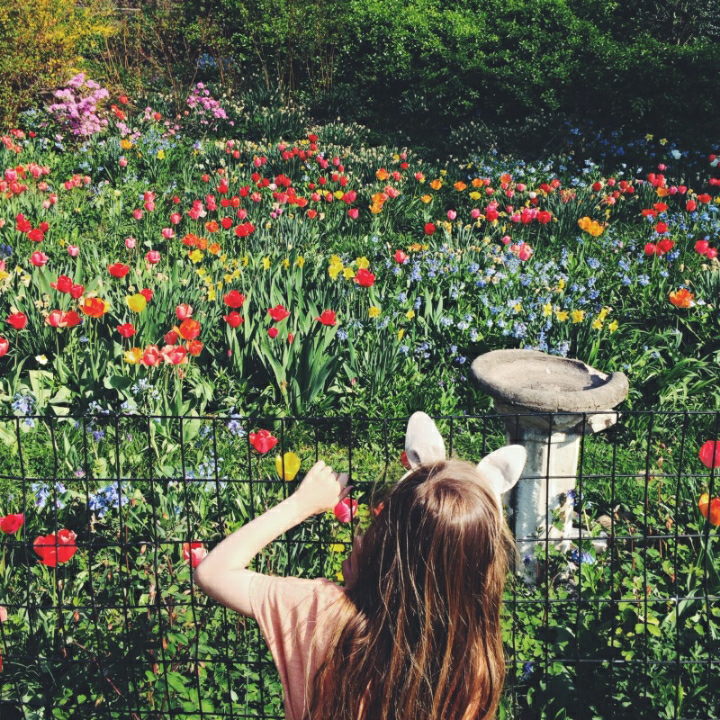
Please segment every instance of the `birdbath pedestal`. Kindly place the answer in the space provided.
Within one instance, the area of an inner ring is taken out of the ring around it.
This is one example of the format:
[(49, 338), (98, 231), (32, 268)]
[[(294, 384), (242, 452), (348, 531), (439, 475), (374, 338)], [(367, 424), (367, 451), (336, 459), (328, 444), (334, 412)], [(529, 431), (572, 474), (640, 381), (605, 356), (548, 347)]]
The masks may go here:
[[(618, 413), (611, 410), (626, 398), (629, 387), (627, 378), (621, 371), (607, 375), (578, 360), (559, 357), (532, 350), (496, 350), (477, 357), (472, 364), (472, 372), (480, 387), (492, 397), (497, 412), (504, 416), (508, 444), (520, 444), (527, 450), (527, 463), (512, 496), (512, 523), (526, 581), (533, 582), (537, 579), (537, 562), (535, 550), (538, 543), (550, 539), (570, 542), (570, 538), (578, 539), (573, 527), (574, 512), (571, 491), (575, 489), (581, 440), (583, 436), (606, 429), (616, 421)], [(564, 515), (562, 532), (552, 526), (553, 512)]]

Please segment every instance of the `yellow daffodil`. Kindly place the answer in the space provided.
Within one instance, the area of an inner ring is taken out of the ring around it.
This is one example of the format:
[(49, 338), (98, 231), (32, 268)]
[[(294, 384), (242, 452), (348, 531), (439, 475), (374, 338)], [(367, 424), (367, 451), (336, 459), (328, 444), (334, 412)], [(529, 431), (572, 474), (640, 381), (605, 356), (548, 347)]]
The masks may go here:
[(197, 263), (201, 261), (203, 257), (203, 253), (197, 248), (189, 253), (188, 257), (193, 263)]
[(599, 316), (593, 321), (592, 326), (592, 328), (598, 330), (602, 329), (603, 325), (603, 321)]
[(157, 157), (159, 160), (163, 160), (165, 157), (164, 149), (163, 151), (162, 149), (157, 152)]
[(522, 311), (522, 307), (521, 303), (516, 303), (513, 307), (514, 312), (517, 313), (521, 312)]
[(561, 291), (565, 288), (566, 283), (564, 279), (560, 279), (558, 282), (557, 288), (560, 292)]
[(618, 324), (617, 320), (613, 320), (608, 326), (608, 331), (611, 333), (615, 332), (618, 328)]
[(290, 267), (290, 260), (287, 258), (283, 260), (282, 263), (283, 268), (287, 268), (286, 269)]
[(248, 255), (244, 255), (241, 260), (243, 267), (247, 267), (249, 263), (249, 259)]
[(564, 311), (556, 310), (556, 317), (558, 321), (563, 322), (569, 319), (569, 315), (568, 311)]
[(302, 256), (298, 256), (295, 262), (297, 266), (301, 268), (304, 266), (305, 262), (305, 258)]
[(553, 309), (552, 304), (548, 303), (543, 305), (543, 316), (546, 317), (551, 316), (553, 312)]
[(300, 469), (301, 465), (301, 460), (294, 452), (287, 452), (282, 456), (277, 456), (275, 460), (276, 470), (279, 476), (286, 481), (292, 481), (295, 477)]
[(398, 332), (398, 341), (402, 340), (403, 336), (404, 336), (405, 330), (404, 329), (400, 329)]
[(362, 257), (358, 258), (357, 257), (356, 262), (358, 269), (365, 269), (369, 268), (370, 263), (368, 259), (364, 256)]
[(350, 267), (346, 267), (343, 271), (344, 278), (350, 280), (348, 279), (353, 279), (355, 276), (355, 271)]
[(368, 310), (368, 315), (371, 319), (372, 318), (378, 317), (381, 313), (381, 309), (380, 308), (375, 306), (371, 306)]
[(408, 320), (412, 320), (415, 316), (415, 313), (413, 309), (407, 311), (406, 316)]
[(139, 313), (145, 310), (147, 303), (146, 298), (142, 294), (138, 293), (131, 296), (126, 296), (126, 301), (129, 308), (134, 312)]
[(332, 264), (328, 267), (328, 273), (332, 280), (336, 280), (338, 278), (339, 274), (342, 270), (342, 265)]
[(271, 264), (270, 258), (265, 256), (262, 260), (263, 269), (267, 270), (268, 269), (270, 268)]
[(650, 134), (646, 134), (645, 139), (647, 140), (645, 141), (650, 141), (654, 139), (654, 135)]
[(585, 311), (581, 310), (574, 310), (571, 312), (572, 322), (577, 323), (582, 322), (585, 316)]

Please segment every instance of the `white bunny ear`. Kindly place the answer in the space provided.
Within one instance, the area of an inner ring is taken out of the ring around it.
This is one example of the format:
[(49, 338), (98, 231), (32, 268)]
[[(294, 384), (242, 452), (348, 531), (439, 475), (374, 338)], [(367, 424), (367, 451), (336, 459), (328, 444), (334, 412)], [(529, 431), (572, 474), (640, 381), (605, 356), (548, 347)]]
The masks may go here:
[(511, 489), (519, 480), (525, 465), (527, 457), (526, 449), (519, 445), (510, 445), (501, 448), (489, 454), (478, 464), (477, 469), (493, 487), (499, 496)]
[(438, 429), (433, 420), (425, 412), (416, 412), (411, 417), (408, 423), (405, 440), (405, 450), (409, 463), (413, 468), (419, 465), (437, 462), (446, 459), (445, 445)]

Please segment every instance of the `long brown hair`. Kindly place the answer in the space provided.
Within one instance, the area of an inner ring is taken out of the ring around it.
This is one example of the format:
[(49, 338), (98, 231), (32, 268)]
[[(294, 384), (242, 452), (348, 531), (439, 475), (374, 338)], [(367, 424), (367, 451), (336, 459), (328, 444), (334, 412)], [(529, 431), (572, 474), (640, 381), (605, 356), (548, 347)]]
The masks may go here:
[(314, 675), (306, 720), (481, 720), (494, 717), (504, 681), (505, 671), (500, 622), (501, 598), (512, 541), (496, 495), (472, 464), (453, 460), (419, 466), (394, 487), (362, 539), (355, 580), (347, 587), (340, 608), (334, 608), (332, 622), (337, 624), (326, 656)]

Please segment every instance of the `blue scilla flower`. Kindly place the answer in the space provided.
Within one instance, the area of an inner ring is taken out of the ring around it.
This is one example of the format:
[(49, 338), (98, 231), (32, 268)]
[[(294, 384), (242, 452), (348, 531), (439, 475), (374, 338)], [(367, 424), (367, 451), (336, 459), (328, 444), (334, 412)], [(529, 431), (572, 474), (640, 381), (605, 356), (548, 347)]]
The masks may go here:
[(396, 265), (392, 270), (393, 275), (397, 276), (401, 274), (401, 270), (399, 266)]
[(398, 294), (397, 299), (401, 304), (406, 302), (407, 300), (407, 294), (404, 292), (402, 292)]
[(412, 269), (410, 277), (410, 281), (420, 281), (422, 278), (422, 274), (419, 263), (414, 263)]
[(581, 564), (590, 565), (594, 564), (595, 560), (593, 556), (587, 551), (582, 551), (582, 553), (576, 548), (571, 551), (570, 555), (570, 559), (576, 564)]
[(340, 341), (344, 341), (347, 339), (348, 335), (346, 331), (342, 328), (341, 328), (337, 330), (336, 336)]
[[(53, 491), (46, 483), (38, 482), (31, 484), (31, 491), (35, 498), (35, 505), (40, 510), (44, 509)], [(58, 495), (67, 491), (62, 482), (57, 481), (54, 486), (54, 490)], [(60, 498), (58, 497), (55, 504), (57, 509), (64, 509), (64, 504)]]
[(641, 286), (646, 286), (650, 283), (650, 279), (648, 275), (644, 274), (640, 274), (642, 275), (638, 275), (638, 281)]
[(468, 271), (472, 274), (478, 272), (480, 265), (474, 262), (468, 266)]
[(414, 309), (419, 309), (422, 305), (422, 297), (418, 296), (415, 300), (413, 305)]
[(599, 260), (595, 258), (588, 258), (587, 261), (588, 266), (592, 269), (597, 269), (599, 268), (601, 264)]
[(406, 354), (409, 352), (409, 348), (407, 345), (403, 344), (404, 345), (401, 345), (399, 349), (401, 353)]
[(441, 324), (446, 327), (451, 326), (455, 323), (454, 322), (452, 318), (448, 316), (444, 316), (441, 320)]

